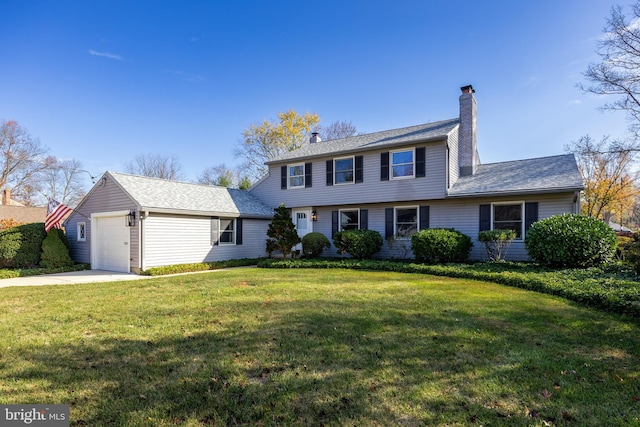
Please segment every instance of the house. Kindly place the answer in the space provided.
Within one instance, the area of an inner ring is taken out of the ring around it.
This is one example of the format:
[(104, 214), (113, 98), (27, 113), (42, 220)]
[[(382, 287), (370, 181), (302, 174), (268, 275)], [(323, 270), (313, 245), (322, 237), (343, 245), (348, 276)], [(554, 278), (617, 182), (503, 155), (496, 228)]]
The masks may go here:
[(260, 201), (253, 195), (245, 191), (144, 177), (106, 171), (65, 222), (66, 231), (70, 244), (70, 256), (77, 262), (90, 263), (93, 269), (127, 272), (139, 272), (151, 267), (175, 264), (205, 262), (247, 257), (256, 258), (265, 255), (266, 232), (274, 210)]
[(580, 192), (584, 186), (575, 159), (572, 154), (489, 164), (481, 164), (477, 148), (477, 125), (475, 92), (471, 86), (465, 86), (459, 99), (460, 113), (458, 118), (323, 142), (315, 134), (309, 144), (267, 163), (269, 173), (248, 191), (267, 205), (276, 206), (283, 203), (292, 210), (292, 217), (300, 235), (313, 231), (321, 232), (331, 239), (336, 231), (361, 228), (379, 231), (387, 239), (393, 239), (393, 245), (385, 245), (378, 255), (384, 257), (400, 256), (392, 247), (409, 246), (412, 233), (427, 228), (454, 228), (471, 237), (474, 242), (471, 259), (486, 259), (485, 247), (476, 240), (480, 230), (510, 228), (516, 231), (517, 236), (508, 253), (509, 259), (518, 260), (527, 259), (524, 239), (528, 227), (537, 220), (557, 214), (579, 212)]
[(25, 224), (30, 223), (45, 222), (47, 207), (42, 207), (26, 206), (16, 201), (11, 198), (11, 191), (8, 189), (4, 189), (2, 195), (2, 202), (0, 206), (0, 220), (8, 224)]

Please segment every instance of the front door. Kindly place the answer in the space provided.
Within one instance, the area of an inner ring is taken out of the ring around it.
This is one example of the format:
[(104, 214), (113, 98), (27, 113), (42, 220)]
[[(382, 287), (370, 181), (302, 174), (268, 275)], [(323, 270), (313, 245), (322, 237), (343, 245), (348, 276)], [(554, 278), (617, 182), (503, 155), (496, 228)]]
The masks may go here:
[[(292, 220), (294, 224), (299, 237), (301, 238), (308, 233), (313, 231), (312, 228), (311, 213), (311, 209), (308, 209), (292, 209)], [(297, 244), (299, 245), (294, 246), (293, 250), (302, 250), (301, 244)]]

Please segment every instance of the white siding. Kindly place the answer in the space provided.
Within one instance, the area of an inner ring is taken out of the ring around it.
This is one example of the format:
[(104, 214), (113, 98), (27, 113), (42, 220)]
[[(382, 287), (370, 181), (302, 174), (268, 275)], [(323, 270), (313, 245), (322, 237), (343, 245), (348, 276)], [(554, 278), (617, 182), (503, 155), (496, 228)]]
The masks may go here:
[(144, 260), (143, 269), (165, 265), (206, 262), (243, 258), (255, 258), (265, 256), (265, 247), (266, 233), (269, 221), (265, 220), (243, 219), (243, 245), (211, 245), (211, 217), (158, 214), (151, 213), (144, 221), (143, 236), (144, 243), (143, 254)]

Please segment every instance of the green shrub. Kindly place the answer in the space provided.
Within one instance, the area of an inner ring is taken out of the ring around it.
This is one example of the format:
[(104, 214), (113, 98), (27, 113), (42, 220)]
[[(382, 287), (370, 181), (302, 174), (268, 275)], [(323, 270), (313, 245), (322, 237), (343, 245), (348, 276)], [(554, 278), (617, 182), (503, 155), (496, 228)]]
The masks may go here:
[(44, 223), (32, 223), (20, 225), (9, 229), (0, 231), (0, 263), (2, 267), (15, 268), (24, 268), (37, 266), (40, 263), (42, 244), (47, 234), (44, 229)]
[(357, 230), (349, 230), (337, 232), (334, 236), (333, 240), (339, 254), (347, 253), (356, 259), (369, 259), (382, 248), (383, 243), (383, 239), (379, 232), (372, 230), (365, 230), (359, 229)]
[(266, 240), (266, 252), (271, 256), (274, 251), (281, 251), (285, 258), (291, 254), (294, 246), (301, 242), (292, 220), (290, 212), (283, 203), (276, 210), (272, 222), (268, 225), (267, 236), (270, 238)]
[(631, 237), (619, 236), (617, 238), (618, 247), (617, 245), (616, 257), (632, 267), (636, 274), (640, 274), (640, 233), (635, 233)]
[(67, 245), (65, 245), (65, 241), (68, 241), (63, 231), (55, 228), (53, 228), (48, 233), (42, 244), (42, 250), (40, 266), (47, 269), (67, 267), (72, 266), (74, 263), (69, 254), (69, 250)]
[(490, 261), (502, 261), (508, 250), (511, 244), (516, 237), (516, 232), (513, 230), (504, 230), (499, 229), (495, 230), (489, 230), (481, 231), (478, 235), (478, 241), (484, 243)]
[(302, 250), (304, 256), (313, 258), (320, 256), (325, 249), (329, 249), (331, 245), (328, 239), (324, 234), (317, 232), (312, 232), (307, 234), (302, 237)]
[(470, 237), (454, 229), (433, 228), (419, 231), (414, 234), (411, 239), (411, 247), (416, 261), (431, 264), (438, 263), (463, 262), (468, 259), (469, 253), (473, 244)]
[(530, 257), (536, 262), (553, 267), (584, 267), (597, 266), (610, 261), (614, 256), (617, 242), (615, 234), (607, 224), (595, 218), (573, 214), (562, 214), (553, 216), (534, 223), (527, 232), (525, 239), (525, 246)]

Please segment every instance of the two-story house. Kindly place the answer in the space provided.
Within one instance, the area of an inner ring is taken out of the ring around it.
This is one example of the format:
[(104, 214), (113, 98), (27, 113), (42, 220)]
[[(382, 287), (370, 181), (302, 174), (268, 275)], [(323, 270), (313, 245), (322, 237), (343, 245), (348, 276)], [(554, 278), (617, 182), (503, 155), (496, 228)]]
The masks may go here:
[(472, 86), (464, 86), (460, 98), (460, 117), (452, 119), (323, 142), (314, 134), (309, 144), (268, 163), (270, 173), (248, 191), (264, 203), (275, 207), (282, 203), (292, 209), (292, 217), (301, 236), (312, 231), (322, 232), (330, 239), (336, 231), (361, 228), (379, 231), (386, 239), (394, 239), (394, 245), (384, 246), (379, 256), (400, 256), (392, 248), (409, 244), (410, 235), (426, 228), (454, 228), (470, 236), (475, 243), (470, 257), (477, 259), (487, 258), (484, 247), (476, 241), (479, 230), (510, 228), (516, 231), (517, 237), (508, 254), (509, 259), (527, 259), (524, 241), (527, 228), (535, 221), (555, 214), (579, 212), (579, 194), (584, 186), (573, 154), (481, 165), (478, 154), (476, 132), (476, 100)]

